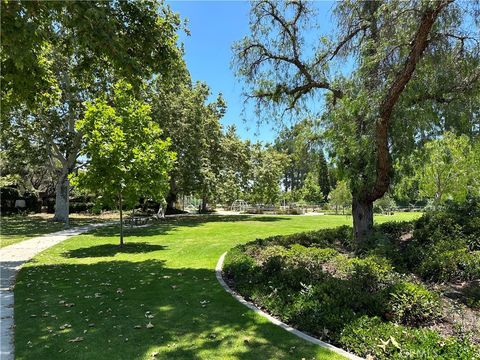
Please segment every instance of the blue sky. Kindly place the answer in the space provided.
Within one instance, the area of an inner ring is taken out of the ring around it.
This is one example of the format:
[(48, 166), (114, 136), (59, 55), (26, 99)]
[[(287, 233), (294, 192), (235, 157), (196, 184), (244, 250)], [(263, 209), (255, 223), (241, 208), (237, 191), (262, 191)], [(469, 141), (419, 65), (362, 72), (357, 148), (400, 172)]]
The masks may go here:
[[(166, 1), (183, 19), (188, 18), (188, 25), (191, 35), (180, 34), (180, 39), (184, 44), (186, 53), (185, 58), (188, 67), (194, 81), (199, 80), (204, 81), (210, 86), (214, 98), (220, 91), (225, 97), (228, 107), (227, 113), (222, 121), (224, 125), (236, 124), (240, 137), (245, 139), (271, 141), (275, 138), (274, 124), (268, 124), (258, 127), (255, 114), (247, 109), (245, 116), (242, 116), (243, 105), (242, 86), (231, 68), (232, 52), (231, 47), (234, 42), (249, 34), (248, 24), (250, 3), (246, 1)], [(322, 12), (321, 21), (325, 21), (325, 29), (331, 28), (329, 17), (324, 15), (331, 7), (332, 2), (322, 2), (317, 5)]]

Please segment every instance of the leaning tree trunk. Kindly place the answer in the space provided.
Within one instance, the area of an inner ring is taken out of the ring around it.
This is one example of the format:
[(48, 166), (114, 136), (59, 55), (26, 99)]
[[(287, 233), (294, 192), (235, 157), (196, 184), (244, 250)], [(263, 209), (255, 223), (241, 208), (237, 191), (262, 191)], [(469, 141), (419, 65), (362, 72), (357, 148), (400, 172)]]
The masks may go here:
[(53, 221), (68, 223), (69, 217), (69, 183), (67, 175), (62, 175), (57, 182), (55, 189), (55, 212), (54, 216)]
[(373, 202), (364, 199), (360, 199), (354, 195), (352, 202), (352, 212), (353, 220), (354, 236), (356, 240), (357, 245), (362, 248), (371, 234), (373, 229)]

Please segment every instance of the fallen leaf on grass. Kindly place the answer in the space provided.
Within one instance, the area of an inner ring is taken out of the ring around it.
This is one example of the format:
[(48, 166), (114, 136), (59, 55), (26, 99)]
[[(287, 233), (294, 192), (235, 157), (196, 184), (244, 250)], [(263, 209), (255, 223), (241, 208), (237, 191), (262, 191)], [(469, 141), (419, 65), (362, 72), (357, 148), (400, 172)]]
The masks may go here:
[(76, 338), (68, 340), (68, 342), (72, 342), (72, 343), (76, 342), (80, 342), (84, 340), (84, 338), (82, 337), (76, 337)]

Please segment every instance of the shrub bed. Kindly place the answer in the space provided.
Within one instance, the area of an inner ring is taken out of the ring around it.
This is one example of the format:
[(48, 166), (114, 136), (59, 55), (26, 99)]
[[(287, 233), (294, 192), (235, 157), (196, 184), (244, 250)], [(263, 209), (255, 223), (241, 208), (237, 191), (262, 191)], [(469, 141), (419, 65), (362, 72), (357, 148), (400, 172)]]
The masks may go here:
[(444, 336), (429, 328), (442, 321), (443, 307), (442, 294), (433, 290), (435, 282), (460, 279), (465, 280), (478, 279), (480, 274), (479, 251), (471, 240), (478, 230), (476, 221), (462, 221), (456, 216), (449, 217), (447, 212), (428, 214), (415, 223), (389, 223), (380, 225), (365, 249), (355, 249), (349, 226), (298, 234), (258, 239), (250, 243), (233, 248), (227, 255), (224, 266), (224, 275), (234, 288), (245, 297), (284, 321), (317, 337), (334, 343), (362, 356), (370, 355), (379, 359), (406, 359), (421, 358), (470, 359), (479, 358), (480, 348), (465, 334), (458, 336)]

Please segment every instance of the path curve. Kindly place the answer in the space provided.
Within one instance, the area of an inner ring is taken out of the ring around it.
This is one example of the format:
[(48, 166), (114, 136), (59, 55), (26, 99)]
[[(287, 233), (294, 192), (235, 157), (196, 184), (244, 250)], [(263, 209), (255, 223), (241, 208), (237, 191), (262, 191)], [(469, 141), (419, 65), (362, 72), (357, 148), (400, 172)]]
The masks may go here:
[(252, 303), (246, 300), (227, 285), (223, 278), (222, 273), (224, 260), (227, 253), (227, 251), (220, 256), (215, 269), (217, 279), (223, 288), (229, 293), (238, 301), (261, 316), (264, 317), (274, 324), (295, 335), (309, 342), (320, 346), (345, 357), (352, 360), (360, 360), (364, 359), (342, 349), (320, 340), (298, 330), (284, 323), (278, 319), (263, 311), (258, 308)]
[(21, 266), (26, 262), (42, 251), (55, 245), (69, 238), (89, 231), (102, 226), (112, 225), (117, 222), (107, 222), (105, 223), (91, 224), (64, 230), (36, 237), (14, 244), (0, 248), (0, 338), (0, 359), (5, 360), (9, 360), (14, 359), (14, 294), (13, 289), (16, 275)]

